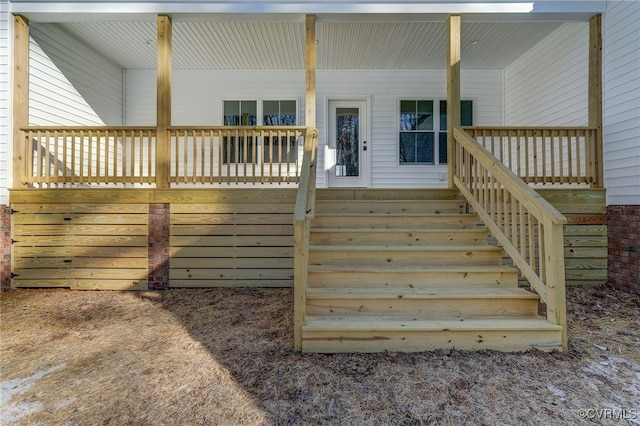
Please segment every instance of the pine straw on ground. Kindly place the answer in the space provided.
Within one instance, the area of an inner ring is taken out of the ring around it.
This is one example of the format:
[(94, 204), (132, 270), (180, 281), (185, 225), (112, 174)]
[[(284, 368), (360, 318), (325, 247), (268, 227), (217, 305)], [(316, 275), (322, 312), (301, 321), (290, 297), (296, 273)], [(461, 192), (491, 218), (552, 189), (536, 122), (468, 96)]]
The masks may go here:
[(599, 288), (570, 288), (568, 294), (570, 349), (567, 353), (528, 352), (507, 354), (489, 351), (467, 352), (452, 350), (407, 354), (299, 354), (292, 351), (292, 291), (288, 289), (234, 289), (176, 290), (161, 292), (77, 292), (65, 290), (17, 290), (1, 294), (1, 372), (2, 392), (0, 424), (83, 425), (162, 425), (362, 424), (371, 425), (418, 424), (486, 425), (501, 424), (595, 424), (581, 410), (600, 424), (640, 424), (640, 297), (604, 286)]

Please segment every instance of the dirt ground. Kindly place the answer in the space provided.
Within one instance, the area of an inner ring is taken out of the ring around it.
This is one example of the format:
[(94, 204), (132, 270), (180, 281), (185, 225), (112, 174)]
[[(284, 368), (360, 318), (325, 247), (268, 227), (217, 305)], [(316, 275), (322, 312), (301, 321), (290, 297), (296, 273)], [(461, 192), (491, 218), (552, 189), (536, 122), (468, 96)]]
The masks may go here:
[(508, 354), (489, 351), (467, 352), (453, 350), (406, 354), (397, 353), (324, 355), (295, 353), (292, 349), (292, 314), (293, 294), (291, 289), (220, 289), (153, 292), (82, 292), (63, 290), (17, 290), (1, 294), (0, 361), (1, 400), (0, 425), (273, 425), (334, 424), (373, 425), (417, 424), (485, 425), (640, 424), (640, 297), (607, 287), (595, 288), (569, 288), (568, 295), (570, 350), (566, 353), (529, 352)]

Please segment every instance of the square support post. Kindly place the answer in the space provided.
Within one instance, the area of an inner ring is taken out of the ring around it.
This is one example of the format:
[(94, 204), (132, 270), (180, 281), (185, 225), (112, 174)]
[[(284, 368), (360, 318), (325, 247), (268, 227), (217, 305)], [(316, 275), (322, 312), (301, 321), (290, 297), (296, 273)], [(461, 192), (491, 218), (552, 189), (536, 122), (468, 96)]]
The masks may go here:
[(603, 160), (603, 137), (602, 132), (603, 128), (602, 105), (602, 14), (597, 14), (591, 18), (589, 28), (589, 74), (588, 78), (589, 102), (588, 112), (589, 116), (589, 126), (596, 128), (596, 132), (595, 145), (592, 152), (595, 163), (592, 170), (595, 170), (594, 182), (591, 185), (601, 189), (604, 185)]
[(170, 16), (159, 15), (157, 23), (157, 112), (156, 159), (156, 187), (160, 189), (169, 188), (170, 184), (170, 150), (168, 129), (171, 125), (172, 75), (172, 24)]
[(305, 39), (306, 43), (305, 52), (305, 126), (310, 127), (316, 127), (316, 44), (316, 15), (306, 15), (305, 24)]
[(461, 35), (461, 19), (459, 15), (450, 15), (447, 21), (448, 34), (447, 57), (447, 150), (448, 184), (449, 188), (454, 188), (454, 179), (456, 159), (456, 152), (453, 133), (454, 125), (460, 125), (460, 108), (461, 90), (460, 83)]
[(24, 181), (26, 170), (27, 150), (31, 148), (25, 145), (26, 143), (22, 135), (21, 128), (29, 125), (29, 21), (24, 17), (17, 15), (13, 17), (13, 103), (12, 107), (13, 111), (13, 145), (12, 166), (13, 170), (11, 187), (15, 189), (24, 187)]

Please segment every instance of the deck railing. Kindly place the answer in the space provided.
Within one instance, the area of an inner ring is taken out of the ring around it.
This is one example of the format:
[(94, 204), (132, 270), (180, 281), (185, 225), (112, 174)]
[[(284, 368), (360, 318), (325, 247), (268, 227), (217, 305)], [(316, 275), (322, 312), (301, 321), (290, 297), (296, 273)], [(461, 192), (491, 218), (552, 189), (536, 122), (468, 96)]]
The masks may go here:
[(169, 132), (171, 147), (171, 163), (170, 182), (175, 183), (245, 183), (249, 182), (280, 183), (298, 182), (302, 155), (301, 150), (305, 127), (284, 126), (280, 127), (243, 127), (170, 127)]
[(563, 225), (567, 220), (562, 214), (533, 190), (488, 150), (478, 144), (474, 138), (459, 126), (454, 126), (453, 140), (455, 144), (454, 177), (455, 184), (505, 251), (546, 305), (548, 321), (563, 326), (563, 348), (567, 349), (565, 277)]
[(305, 137), (304, 152), (294, 214), (294, 348), (299, 352), (302, 348), (302, 330), (305, 314), (310, 231), (310, 221), (315, 215), (316, 177), (316, 170), (318, 139), (317, 129), (307, 128)]
[(96, 184), (149, 184), (155, 182), (156, 131), (155, 127), (29, 127), (22, 129), (24, 145), (23, 157), (25, 161), (24, 184), (41, 188), (63, 186), (86, 186)]
[(513, 172), (527, 183), (538, 184), (586, 184), (597, 187), (602, 185), (598, 178), (597, 135), (597, 129), (588, 127), (465, 127), (466, 131), (481, 145), (498, 158)]
[[(114, 186), (156, 185), (157, 129), (153, 127), (40, 127), (22, 128), (24, 169), (23, 185), (41, 188), (66, 187), (81, 187), (101, 185)], [(182, 184), (257, 183), (295, 183), (299, 181), (305, 127), (282, 126), (278, 127), (172, 127), (167, 130), (170, 149), (169, 182), (175, 186)]]

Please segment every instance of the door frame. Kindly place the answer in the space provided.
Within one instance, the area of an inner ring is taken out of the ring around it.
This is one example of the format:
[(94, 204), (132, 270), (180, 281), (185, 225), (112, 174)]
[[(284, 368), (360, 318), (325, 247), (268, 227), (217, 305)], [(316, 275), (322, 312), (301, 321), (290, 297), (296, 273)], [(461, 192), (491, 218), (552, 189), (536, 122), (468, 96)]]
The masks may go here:
[[(325, 160), (326, 186), (329, 188), (346, 188), (350, 187), (371, 188), (371, 151), (372, 147), (371, 138), (371, 96), (327, 96), (325, 99), (325, 105), (326, 117), (324, 126), (326, 138), (325, 143)], [(329, 160), (329, 164), (335, 163), (335, 148), (330, 148), (330, 133), (332, 113), (331, 109), (334, 102), (347, 103), (351, 102), (356, 106), (364, 109), (361, 113), (361, 124), (360, 131), (362, 135), (361, 140), (366, 142), (367, 148), (364, 153), (361, 152), (360, 165), (364, 186), (333, 186), (331, 178), (332, 167), (327, 167), (327, 160)]]

